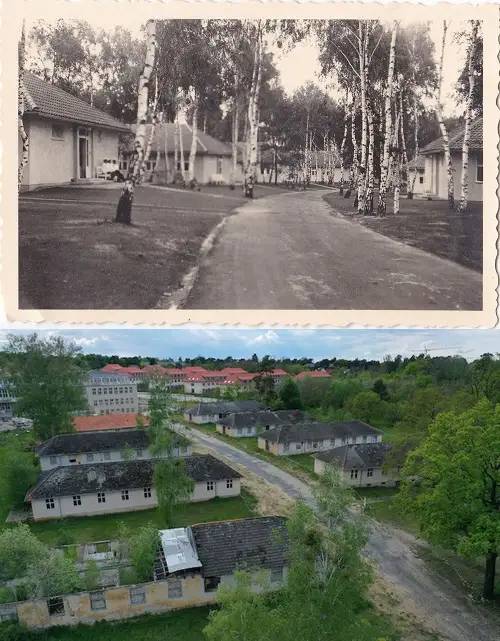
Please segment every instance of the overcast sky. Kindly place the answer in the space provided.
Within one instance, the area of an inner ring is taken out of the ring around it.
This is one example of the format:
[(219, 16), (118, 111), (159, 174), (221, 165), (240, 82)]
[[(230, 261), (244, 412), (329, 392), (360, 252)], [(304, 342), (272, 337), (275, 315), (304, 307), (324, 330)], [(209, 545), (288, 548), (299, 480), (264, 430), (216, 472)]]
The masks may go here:
[[(46, 330), (39, 331), (40, 335), (58, 334), (76, 342), (85, 353), (96, 353), (125, 356), (152, 356), (162, 358), (194, 357), (201, 355), (208, 357), (250, 357), (254, 352), (261, 356), (268, 354), (274, 357), (309, 357), (316, 359), (338, 357), (368, 359), (381, 359), (386, 355), (398, 355), (409, 356), (427, 351), (430, 356), (452, 355), (459, 354), (470, 360), (486, 352), (500, 353), (500, 332), (496, 330), (392, 330), (348, 329), (341, 330), (311, 329), (241, 329), (185, 327), (181, 329), (144, 329)], [(0, 330), (0, 349), (6, 345), (8, 330)], [(10, 333), (27, 334), (28, 330), (11, 330)]]
[[(324, 89), (329, 85), (329, 93), (334, 97), (339, 97), (331, 79), (321, 78), (318, 58), (319, 50), (313, 39), (301, 43), (290, 51), (279, 50), (276, 46), (272, 48), (275, 59), (275, 63), (280, 73), (281, 82), (286, 92), (290, 95), (298, 88), (310, 81), (314, 82)], [(454, 88), (465, 59), (464, 47), (457, 44), (454, 40), (455, 33), (464, 29), (464, 23), (459, 21), (450, 21), (448, 26), (447, 45), (444, 64), (443, 83), (443, 101), (445, 116), (460, 115), (462, 108), (456, 109), (454, 93)], [(145, 20), (137, 21), (137, 16), (127, 12), (121, 14), (117, 12), (110, 15), (105, 13), (96, 12), (90, 15), (85, 15), (85, 19), (95, 27), (110, 30), (119, 25), (130, 30), (134, 35), (139, 36), (141, 23)], [(435, 44), (435, 56), (439, 55), (441, 45), (442, 29), (441, 21), (430, 22), (430, 35)], [(32, 11), (25, 24), (28, 30), (38, 18)], [(75, 5), (68, 4), (70, 9), (75, 13)], [(40, 4), (40, 11), (43, 16), (43, 4)]]

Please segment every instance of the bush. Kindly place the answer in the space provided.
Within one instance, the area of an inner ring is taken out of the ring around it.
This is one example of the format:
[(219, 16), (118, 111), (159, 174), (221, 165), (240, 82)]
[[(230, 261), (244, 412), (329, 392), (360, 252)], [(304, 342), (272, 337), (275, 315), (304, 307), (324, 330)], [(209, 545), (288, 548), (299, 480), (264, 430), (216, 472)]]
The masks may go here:
[(89, 591), (93, 591), (99, 587), (101, 583), (101, 573), (97, 564), (95, 560), (89, 560), (86, 565), (84, 580), (86, 589)]
[(8, 622), (0, 624), (0, 641), (30, 641), (35, 639), (35, 635), (25, 627), (15, 623)]
[(9, 603), (15, 601), (16, 601), (16, 596), (11, 588), (7, 587), (0, 587), (0, 603)]
[(25, 496), (28, 489), (34, 485), (38, 476), (37, 468), (33, 464), (26, 456), (21, 456), (18, 454), (16, 458), (11, 458), (9, 462), (5, 475), (5, 495), (8, 499), (9, 503), (14, 507), (23, 507)]

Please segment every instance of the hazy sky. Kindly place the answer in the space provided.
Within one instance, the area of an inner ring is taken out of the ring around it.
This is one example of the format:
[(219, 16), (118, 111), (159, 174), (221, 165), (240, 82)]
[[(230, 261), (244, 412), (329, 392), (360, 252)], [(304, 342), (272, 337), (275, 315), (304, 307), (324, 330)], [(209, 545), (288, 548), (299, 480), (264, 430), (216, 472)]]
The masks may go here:
[[(310, 39), (299, 44), (290, 51), (280, 50), (276, 47), (272, 49), (277, 67), (280, 73), (282, 86), (289, 95), (301, 86), (310, 81), (320, 85), (324, 90), (329, 83), (330, 87), (329, 93), (335, 98), (337, 93), (330, 79), (321, 78), (318, 58), (319, 50), (314, 40)], [(457, 115), (453, 93), (455, 84), (465, 59), (464, 47), (454, 42), (454, 33), (464, 29), (464, 22), (450, 21), (449, 24), (443, 78), (444, 82), (443, 93), (443, 102), (446, 115)], [(112, 14), (96, 12), (95, 14), (84, 16), (95, 28), (112, 29), (116, 24), (128, 29), (134, 34), (139, 35), (141, 23), (128, 12), (121, 14), (117, 12)], [(431, 37), (434, 42), (437, 56), (440, 50), (442, 33), (442, 24), (439, 20), (431, 23), (430, 32)], [(35, 14), (31, 12), (31, 16), (25, 23), (28, 30), (37, 19)], [(78, 6), (76, 2), (71, 8), (71, 3), (67, 3), (74, 16)], [(41, 12), (43, 12), (43, 4), (41, 4)]]
[[(84, 352), (126, 356), (153, 356), (163, 358), (195, 357), (199, 355), (217, 357), (250, 357), (255, 352), (261, 357), (266, 354), (276, 357), (309, 357), (316, 359), (335, 357), (381, 359), (386, 355), (398, 355), (409, 356), (427, 351), (431, 356), (459, 354), (470, 360), (486, 352), (500, 353), (500, 332), (496, 330), (381, 330), (359, 329), (330, 330), (322, 329), (242, 329), (187, 327), (180, 329), (100, 329), (40, 330), (40, 335), (57, 334), (75, 341)], [(0, 349), (5, 347), (8, 331), (0, 329)], [(27, 334), (29, 330), (11, 330), (13, 334)]]

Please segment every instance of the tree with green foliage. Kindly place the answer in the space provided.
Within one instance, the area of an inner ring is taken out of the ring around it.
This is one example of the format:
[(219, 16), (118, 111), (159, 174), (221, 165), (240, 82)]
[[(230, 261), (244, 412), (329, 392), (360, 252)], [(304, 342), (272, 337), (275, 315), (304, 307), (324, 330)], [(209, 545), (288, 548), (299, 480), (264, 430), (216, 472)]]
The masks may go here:
[(389, 395), (386, 384), (384, 383), (383, 379), (376, 379), (373, 384), (372, 390), (378, 395), (381, 400), (385, 401), (389, 400)]
[(139, 582), (144, 581), (151, 581), (153, 574), (154, 564), (158, 550), (159, 540), (158, 528), (149, 523), (133, 531), (123, 527), (120, 531), (120, 538), (126, 549), (126, 556), (133, 568), (134, 572), (135, 581)]
[(383, 423), (386, 407), (386, 402), (381, 399), (378, 394), (370, 390), (366, 390), (349, 399), (346, 403), (345, 407), (356, 419), (377, 425)]
[(489, 599), (494, 597), (496, 559), (500, 549), (500, 408), (483, 399), (472, 409), (462, 413), (448, 412), (438, 415), (429, 428), (427, 437), (408, 457), (403, 470), (403, 480), (400, 497), (401, 506), (417, 515), (423, 531), (432, 541), (451, 548), (464, 555), (485, 558), (483, 597)]
[(5, 529), (0, 533), (0, 580), (7, 580), (23, 577), (30, 566), (35, 563), (47, 553), (47, 548), (31, 531), (28, 525), (24, 524), (19, 524), (11, 528)]
[(173, 515), (175, 506), (179, 503), (189, 500), (194, 488), (194, 481), (188, 476), (184, 460), (171, 457), (156, 460), (154, 468), (154, 486), (156, 491), (158, 503), (158, 509), (167, 527), (173, 526)]
[(101, 573), (97, 564), (95, 560), (91, 559), (86, 563), (84, 575), (84, 581), (85, 589), (89, 591), (96, 590), (101, 584)]
[(37, 558), (29, 567), (26, 573), (24, 580), (28, 593), (31, 598), (40, 598), (53, 596), (61, 594), (70, 593), (79, 590), (83, 587), (83, 582), (79, 575), (73, 560), (65, 556), (61, 550), (53, 549), (47, 549), (47, 553), (42, 556)]
[(9, 335), (7, 351), (9, 352), (8, 373), (16, 392), (17, 401), (15, 407), (15, 414), (33, 419), (33, 428), (38, 438), (45, 440), (57, 434), (74, 431), (72, 413), (86, 409), (87, 405), (84, 393), (83, 382), (84, 372), (76, 365), (74, 356), (81, 350), (74, 343), (68, 342), (59, 336), (51, 336), (43, 339), (34, 333), (29, 335)]
[(281, 405), (285, 409), (293, 409), (302, 410), (303, 406), (298, 385), (291, 377), (287, 377), (280, 387), (278, 394)]
[(277, 398), (277, 392), (276, 394), (274, 379), (270, 376), (262, 373), (254, 379), (254, 383), (260, 399), (266, 406), (272, 406), (276, 402)]
[(27, 491), (34, 485), (39, 475), (39, 471), (30, 457), (19, 453), (16, 457), (7, 461), (4, 477), (4, 495), (8, 502), (13, 507), (22, 507), (24, 503)]

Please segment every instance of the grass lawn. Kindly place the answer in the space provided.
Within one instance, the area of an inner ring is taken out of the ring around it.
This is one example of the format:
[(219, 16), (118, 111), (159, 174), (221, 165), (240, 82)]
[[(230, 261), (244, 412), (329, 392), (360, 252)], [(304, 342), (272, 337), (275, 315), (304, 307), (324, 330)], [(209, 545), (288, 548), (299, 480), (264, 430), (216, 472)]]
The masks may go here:
[(44, 632), (30, 634), (28, 641), (122, 641), (126, 639), (130, 641), (201, 641), (205, 638), (202, 632), (207, 623), (209, 608), (201, 607), (172, 612), (160, 615), (148, 615), (115, 623), (107, 622), (102, 622), (91, 625), (81, 625), (74, 627), (53, 628)]
[[(33, 533), (41, 540), (48, 544), (57, 545), (64, 543), (80, 543), (113, 539), (117, 538), (119, 528), (121, 523), (132, 529), (136, 528), (147, 523), (151, 523), (160, 529), (167, 527), (157, 509), (79, 518), (67, 518), (59, 520), (34, 523), (29, 523)], [(256, 500), (249, 493), (242, 491), (242, 496), (224, 499), (216, 498), (210, 501), (179, 505), (175, 511), (173, 527), (182, 527), (196, 523), (241, 518), (255, 515)]]
[(416, 519), (407, 513), (403, 513), (397, 504), (396, 497), (397, 490), (392, 496), (389, 496), (384, 500), (368, 502), (366, 508), (366, 513), (377, 520), (382, 522), (386, 522), (411, 533), (417, 536), (421, 536), (420, 532), (419, 523)]
[(394, 496), (398, 491), (398, 489), (393, 487), (366, 487), (364, 488), (355, 488), (355, 493), (358, 497), (362, 498), (366, 498), (367, 500), (374, 499), (388, 499)]
[(407, 200), (404, 196), (400, 201), (400, 213), (396, 216), (392, 215), (392, 200), (388, 205), (388, 215), (383, 218), (353, 214), (352, 199), (345, 199), (336, 192), (323, 196), (335, 212), (349, 215), (350, 219), (382, 234), (441, 257), (448, 259), (480, 272), (482, 268), (482, 204), (475, 202), (469, 204), (469, 209), (464, 215), (449, 210), (447, 201), (418, 199)]

